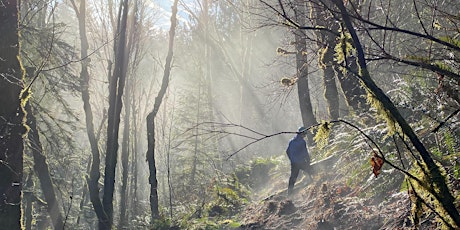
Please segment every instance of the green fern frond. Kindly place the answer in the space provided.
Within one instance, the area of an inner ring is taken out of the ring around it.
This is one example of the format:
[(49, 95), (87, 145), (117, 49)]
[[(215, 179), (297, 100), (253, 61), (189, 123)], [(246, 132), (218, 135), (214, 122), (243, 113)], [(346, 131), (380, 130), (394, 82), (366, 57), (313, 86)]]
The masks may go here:
[(443, 36), (439, 38), (441, 40), (445, 42), (447, 42), (454, 45), (458, 47), (460, 47), (460, 39), (455, 38), (451, 37)]

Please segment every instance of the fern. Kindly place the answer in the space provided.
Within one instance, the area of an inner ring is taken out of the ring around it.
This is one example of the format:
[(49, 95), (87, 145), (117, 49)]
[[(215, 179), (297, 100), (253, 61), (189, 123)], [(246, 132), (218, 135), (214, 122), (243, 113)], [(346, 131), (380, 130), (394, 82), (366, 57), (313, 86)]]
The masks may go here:
[(445, 42), (447, 42), (454, 45), (458, 47), (460, 47), (460, 39), (458, 39), (450, 37), (442, 36), (444, 37), (440, 37), (439, 39)]

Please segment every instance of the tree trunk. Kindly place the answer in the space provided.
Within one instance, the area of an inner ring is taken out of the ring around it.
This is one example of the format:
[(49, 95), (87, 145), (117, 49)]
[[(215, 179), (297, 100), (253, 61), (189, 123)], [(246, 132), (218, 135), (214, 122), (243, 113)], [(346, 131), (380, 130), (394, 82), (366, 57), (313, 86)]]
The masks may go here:
[(360, 71), (357, 65), (357, 61), (356, 57), (352, 56), (350, 57), (346, 57), (348, 66), (347, 66), (347, 74), (343, 74), (342, 71), (337, 71), (337, 78), (340, 84), (340, 87), (345, 98), (348, 107), (358, 113), (361, 112), (365, 112), (369, 110), (369, 107), (366, 101), (366, 92), (359, 81), (360, 80), (353, 76)]
[(24, 213), (25, 225), (25, 229), (27, 230), (31, 230), (32, 228), (33, 214), (32, 216), (33, 206), (33, 199), (34, 183), (32, 177), (33, 173), (31, 171), (28, 176), (27, 175), (26, 184), (24, 190), (24, 197), (23, 199), (25, 203)]
[[(77, 225), (81, 225), (80, 224), (81, 217), (83, 213), (83, 209), (85, 205), (88, 201), (87, 196), (88, 190), (87, 186), (85, 186), (81, 189), (83, 190), (82, 193), (80, 202), (79, 207), (79, 213), (76, 222)], [(88, 174), (90, 173), (91, 163), (91, 157), (89, 157), (88, 160), (86, 171), (87, 175)], [(87, 181), (83, 181), (86, 182), (87, 185)]]
[(89, 59), (86, 58), (88, 54), (88, 42), (86, 34), (86, 0), (80, 0), (80, 5), (78, 8), (73, 0), (71, 1), (77, 16), (79, 24), (79, 31), (81, 43), (81, 57), (83, 60), (81, 61), (80, 84), (80, 88), (82, 95), (83, 104), (85, 115), (86, 130), (91, 149), (92, 157), (92, 162), (89, 177), (86, 178), (90, 195), (90, 199), (99, 221), (104, 223), (108, 222), (107, 217), (104, 211), (99, 195), (99, 186), (98, 182), (100, 177), (100, 173), (99, 169), (100, 165), (100, 155), (94, 129), (92, 109), (90, 102), (89, 85), (89, 75), (88, 71)]
[(363, 49), (352, 23), (347, 10), (341, 0), (333, 0), (334, 3), (340, 11), (343, 20), (347, 29), (350, 33), (352, 38), (353, 44), (357, 51), (361, 75), (358, 76), (368, 89), (382, 105), (389, 114), (398, 124), (403, 132), (409, 139), (419, 153), (429, 172), (433, 182), (429, 184), (430, 188), (426, 188), (440, 203), (442, 207), (448, 214), (455, 224), (457, 228), (460, 227), (460, 215), (454, 203), (455, 200), (450, 191), (446, 183), (445, 178), (440, 171), (439, 167), (435, 163), (430, 154), (405, 119), (404, 119), (388, 96), (377, 86), (370, 76), (367, 66)]
[[(307, 54), (306, 47), (306, 42), (305, 31), (298, 29), (294, 31), (295, 36), (296, 48), (296, 54), (297, 82), (297, 86), (299, 102), (300, 109), (303, 125), (305, 127), (309, 127), (317, 123), (313, 112), (309, 89), (308, 72)], [(305, 2), (301, 0), (296, 0), (296, 4), (298, 8), (295, 11), (295, 15), (296, 19), (300, 25), (304, 25), (307, 11)], [(307, 141), (310, 146), (314, 145), (313, 135), (311, 132), (307, 132)]]
[(336, 73), (334, 69), (334, 46), (328, 42), (328, 45), (323, 47), (322, 63), (323, 71), (323, 80), (325, 88), (324, 95), (327, 102), (329, 116), (331, 120), (335, 120), (339, 118), (340, 115), (339, 110), (339, 101), (338, 92), (336, 84), (335, 77)]
[(149, 169), (149, 173), (150, 195), (150, 201), (151, 217), (152, 221), (159, 218), (159, 209), (158, 204), (159, 206), (158, 197), (158, 186), (157, 173), (155, 161), (155, 155), (154, 151), (155, 145), (155, 137), (154, 139), (155, 131), (154, 133), (155, 128), (154, 119), (155, 117), (153, 112), (149, 113), (146, 119), (147, 123), (147, 133), (148, 149), (146, 154), (146, 158), (148, 163)]
[(197, 97), (196, 116), (196, 121), (195, 125), (196, 127), (194, 131), (195, 138), (194, 143), (194, 147), (193, 158), (192, 167), (190, 175), (190, 183), (191, 185), (195, 184), (195, 177), (197, 169), (198, 158), (199, 152), (198, 148), (199, 144), (198, 133), (198, 129), (200, 120), (201, 110), (201, 88), (202, 86), (201, 81), (201, 77), (198, 83), (198, 93)]
[(130, 107), (131, 109), (130, 102), (131, 98), (130, 97), (131, 91), (128, 83), (127, 91), (125, 97), (125, 111), (124, 122), (122, 142), (122, 151), (121, 155), (122, 171), (122, 185), (120, 193), (120, 216), (119, 229), (122, 229), (127, 226), (127, 215), (126, 211), (127, 207), (127, 194), (128, 190), (127, 190), (129, 163), (129, 150), (130, 140), (129, 136), (130, 130)]
[(126, 35), (127, 27), (128, 5), (128, 0), (125, 0), (120, 3), (120, 9), (122, 9), (121, 22), (118, 29), (119, 37), (116, 41), (115, 69), (110, 83), (107, 134), (107, 142), (105, 166), (104, 185), (102, 204), (103, 204), (104, 210), (108, 218), (108, 223), (100, 223), (100, 229), (110, 229), (113, 224), (113, 197), (115, 186), (115, 175), (117, 160), (119, 127), (120, 121), (120, 116), (122, 108), (122, 99), (125, 83), (127, 68), (125, 58), (129, 58), (126, 55)]
[[(330, 119), (335, 120), (340, 116), (339, 111), (339, 101), (338, 90), (336, 84), (336, 75), (334, 57), (334, 50), (337, 36), (334, 34), (328, 31), (321, 30), (316, 32), (317, 38), (317, 42), (321, 52), (318, 60), (320, 68), (323, 70), (323, 81), (325, 89), (324, 96), (328, 106), (328, 114)], [(321, 3), (326, 5), (323, 6), (320, 4), (312, 6), (312, 12), (315, 16), (315, 24), (319, 27), (330, 28), (330, 30), (338, 33), (339, 27), (332, 16), (327, 9), (328, 8), (327, 3)]]
[(153, 110), (148, 114), (146, 120), (147, 124), (147, 133), (148, 149), (146, 154), (146, 158), (148, 162), (149, 168), (149, 182), (151, 187), (150, 190), (150, 200), (151, 216), (152, 222), (159, 218), (158, 187), (157, 173), (155, 163), (155, 126), (154, 122), (156, 115), (158, 112), (167, 88), (169, 84), (169, 80), (170, 76), (173, 53), (173, 49), (175, 33), (175, 29), (177, 24), (176, 13), (177, 15), (177, 8), (178, 0), (174, 0), (173, 7), (172, 5), (171, 25), (169, 33), (169, 40), (168, 53), (166, 59), (164, 71), (161, 88), (155, 100)]
[(26, 102), (29, 91), (23, 91), (24, 70), (21, 66), (19, 57), (20, 51), (18, 24), (18, 0), (6, 0), (1, 2), (0, 13), (0, 33), (2, 37), (0, 44), (0, 150), (0, 226), (5, 229), (22, 229), (21, 216), (22, 218), (21, 203), (22, 195), (23, 153), (24, 148), (23, 143), (23, 137), (27, 131), (24, 124), (25, 120), (25, 112), (23, 107)]
[[(128, 228), (128, 215), (127, 211), (128, 201), (128, 186), (129, 168), (130, 142), (131, 120), (130, 116), (131, 110), (131, 96), (134, 91), (132, 87), (133, 83), (127, 76), (126, 79), (127, 91), (124, 98), (125, 106), (124, 128), (123, 132), (122, 149), (122, 185), (120, 193), (120, 214), (119, 229)], [(129, 18), (129, 29), (130, 27), (129, 39), (126, 52), (127, 56), (132, 56), (131, 75), (134, 76), (135, 70), (139, 62), (138, 56), (141, 51), (139, 45), (139, 35), (136, 26), (138, 22), (137, 14), (139, 13), (138, 5), (138, 1), (134, 2), (133, 10)], [(126, 70), (128, 69), (130, 58), (125, 58), (124, 63)], [(133, 164), (132, 160), (131, 164)]]
[(47, 210), (50, 216), (54, 229), (59, 230), (64, 228), (64, 223), (59, 204), (57, 200), (56, 195), (54, 189), (54, 185), (51, 178), (48, 165), (46, 161), (46, 157), (43, 153), (43, 148), (41, 143), (40, 138), (36, 124), (36, 120), (31, 110), (29, 102), (26, 106), (27, 114), (27, 123), (30, 129), (28, 136), (30, 143), (33, 157), (34, 161), (34, 169), (37, 174), (44, 197), (47, 204)]
[[(133, 123), (133, 144), (131, 158), (132, 165), (131, 169), (131, 173), (132, 177), (131, 180), (130, 193), (131, 203), (131, 207), (138, 207), (137, 190), (137, 178), (138, 172), (137, 168), (138, 162), (138, 144), (139, 146), (137, 135), (138, 135), (137, 114), (135, 108), (135, 100), (133, 100), (132, 103), (132, 113), (133, 119), (132, 117)], [(136, 216), (138, 215), (137, 208), (132, 208), (130, 212), (132, 216)]]

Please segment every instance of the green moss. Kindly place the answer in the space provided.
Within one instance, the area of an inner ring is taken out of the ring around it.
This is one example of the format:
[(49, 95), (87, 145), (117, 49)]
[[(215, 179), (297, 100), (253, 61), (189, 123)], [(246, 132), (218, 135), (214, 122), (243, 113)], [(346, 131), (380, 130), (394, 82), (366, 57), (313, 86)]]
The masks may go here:
[[(437, 218), (440, 225), (440, 229), (449, 229), (449, 225), (451, 226), (455, 226), (454, 222), (450, 219), (448, 214), (439, 201), (445, 198), (438, 187), (434, 186), (436, 185), (435, 180), (445, 180), (446, 176), (446, 171), (442, 167), (438, 165), (441, 171), (441, 178), (432, 178), (429, 173), (428, 174), (429, 170), (424, 163), (416, 163), (410, 172), (414, 176), (419, 179), (419, 181), (411, 180), (410, 181), (409, 189), (411, 197), (412, 203), (412, 212), (414, 224), (418, 224), (419, 218), (423, 215), (420, 213), (428, 213), (433, 211), (437, 213)], [(427, 204), (431, 207), (429, 208), (425, 205)], [(440, 198), (439, 199), (433, 194), (435, 194)]]
[(332, 124), (331, 122), (323, 121), (318, 127), (316, 131), (316, 135), (313, 138), (317, 145), (319, 149), (321, 149), (325, 147), (327, 145), (328, 141), (331, 131)]
[(323, 47), (325, 48), (321, 48), (318, 50), (318, 54), (319, 58), (318, 64), (321, 69), (325, 69), (326, 67), (325, 63), (324, 62), (324, 57), (326, 54), (328, 50), (328, 47)]
[[(335, 60), (339, 65), (346, 65), (345, 64), (347, 55), (348, 56), (350, 56), (353, 50), (351, 36), (348, 32), (344, 31), (340, 31), (340, 36), (336, 45), (334, 49), (335, 53), (334, 52)], [(347, 69), (341, 66), (339, 68), (343, 73), (345, 75), (347, 71)]]
[(396, 133), (397, 129), (398, 126), (396, 121), (389, 111), (385, 108), (381, 101), (376, 98), (375, 95), (368, 90), (366, 90), (367, 92), (367, 103), (372, 107), (376, 109), (378, 117), (376, 118), (381, 119), (382, 119), (386, 122), (388, 129), (387, 137), (388, 136), (390, 136)]

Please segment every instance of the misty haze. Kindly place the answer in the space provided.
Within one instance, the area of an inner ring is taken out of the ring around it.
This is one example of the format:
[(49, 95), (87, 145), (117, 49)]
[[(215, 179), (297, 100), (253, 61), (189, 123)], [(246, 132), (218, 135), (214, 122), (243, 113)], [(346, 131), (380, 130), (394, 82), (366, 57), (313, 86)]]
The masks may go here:
[(460, 229), (460, 1), (416, 0), (412, 1), (270, 0), (150, 0), (85, 1), (1, 0), (0, 10), (0, 229), (76, 229), (242, 229), (306, 229), (331, 230), (354, 229)]

